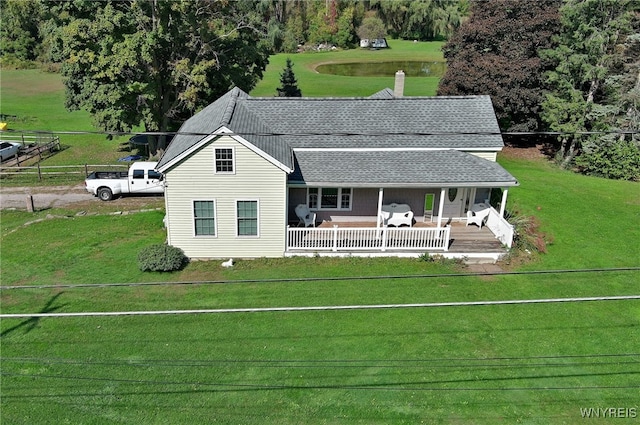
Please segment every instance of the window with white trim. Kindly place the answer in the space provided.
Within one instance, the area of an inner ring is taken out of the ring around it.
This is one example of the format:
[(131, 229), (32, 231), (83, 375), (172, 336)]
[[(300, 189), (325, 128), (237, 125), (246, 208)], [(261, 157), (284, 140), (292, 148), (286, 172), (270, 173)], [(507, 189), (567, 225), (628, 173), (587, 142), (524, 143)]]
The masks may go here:
[(258, 201), (254, 200), (237, 200), (237, 236), (258, 236)]
[(214, 148), (215, 156), (215, 173), (222, 173), (233, 174), (235, 171), (234, 156), (234, 152), (233, 148)]
[(352, 188), (329, 188), (308, 188), (307, 193), (308, 206), (312, 209), (319, 210), (351, 210), (352, 194)]
[(193, 201), (194, 232), (196, 236), (216, 236), (215, 206), (214, 201), (206, 200), (208, 201)]

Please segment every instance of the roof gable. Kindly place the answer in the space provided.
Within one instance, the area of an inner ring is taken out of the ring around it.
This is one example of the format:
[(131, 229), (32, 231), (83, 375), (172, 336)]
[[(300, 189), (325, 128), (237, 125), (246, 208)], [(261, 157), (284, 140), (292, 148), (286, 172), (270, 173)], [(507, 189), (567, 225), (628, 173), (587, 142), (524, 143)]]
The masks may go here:
[[(228, 134), (239, 142), (248, 147), (286, 171), (290, 172), (293, 166), (293, 161), (291, 148), (276, 137), (267, 135), (270, 130), (258, 119), (251, 116), (241, 104), (238, 99), (248, 98), (247, 94), (238, 88), (234, 88), (216, 101), (209, 105), (186, 121), (180, 128), (177, 134), (158, 163), (157, 169), (164, 172), (195, 150), (201, 148), (220, 134)], [(250, 140), (240, 137), (243, 132), (261, 133)]]

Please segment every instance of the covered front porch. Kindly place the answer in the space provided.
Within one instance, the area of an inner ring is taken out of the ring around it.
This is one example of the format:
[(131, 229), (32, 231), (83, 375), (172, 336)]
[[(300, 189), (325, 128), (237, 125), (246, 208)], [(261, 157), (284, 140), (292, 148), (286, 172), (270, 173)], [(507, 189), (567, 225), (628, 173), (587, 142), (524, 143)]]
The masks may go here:
[(504, 218), (509, 188), (518, 185), (517, 180), (493, 160), (469, 153), (449, 149), (405, 151), (392, 150), (328, 152), (317, 150), (295, 151), (298, 167), (288, 178), (287, 202), (289, 227), (287, 231), (285, 255), (417, 255), (436, 253), (444, 256), (467, 257), (485, 255), (495, 259), (510, 247), (513, 239), (513, 228)]
[(488, 214), (480, 225), (468, 223), (466, 219), (448, 220), (445, 224), (421, 217), (409, 226), (396, 227), (390, 226), (382, 226), (375, 216), (332, 216), (332, 220), (324, 220), (317, 223), (315, 227), (305, 227), (289, 226), (287, 230), (287, 245), (285, 255), (290, 256), (300, 255), (343, 256), (347, 255), (366, 256), (419, 256), (424, 254), (439, 255), (446, 258), (458, 258), (470, 262), (494, 262), (507, 253), (513, 238), (513, 227), (503, 219), (495, 208), (489, 207)]

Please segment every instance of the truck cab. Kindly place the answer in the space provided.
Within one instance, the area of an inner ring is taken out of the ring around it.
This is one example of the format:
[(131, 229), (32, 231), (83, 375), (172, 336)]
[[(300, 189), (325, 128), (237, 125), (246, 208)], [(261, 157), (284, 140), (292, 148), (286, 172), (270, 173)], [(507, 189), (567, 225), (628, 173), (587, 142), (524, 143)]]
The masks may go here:
[(163, 175), (154, 170), (157, 162), (139, 162), (132, 166), (129, 173), (129, 187), (130, 193), (164, 193), (164, 188)]

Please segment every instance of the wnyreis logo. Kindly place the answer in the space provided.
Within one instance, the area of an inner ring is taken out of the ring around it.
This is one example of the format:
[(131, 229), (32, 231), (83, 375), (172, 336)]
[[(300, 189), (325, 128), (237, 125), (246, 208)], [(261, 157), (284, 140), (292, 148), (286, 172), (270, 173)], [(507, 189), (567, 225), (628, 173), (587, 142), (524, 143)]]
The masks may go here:
[(580, 413), (583, 419), (591, 418), (595, 419), (598, 418), (619, 418), (623, 419), (627, 418), (632, 419), (637, 417), (637, 409), (634, 407), (629, 408), (627, 407), (607, 407), (605, 408), (599, 407), (595, 408), (580, 408)]

